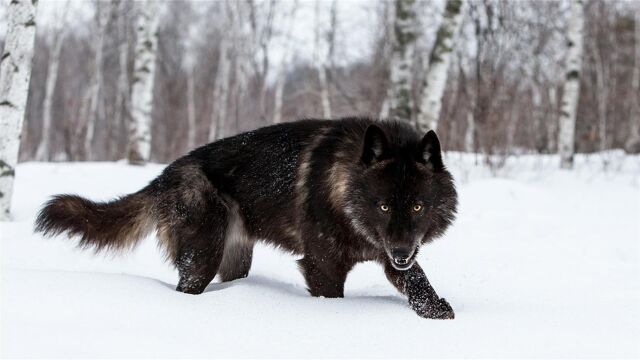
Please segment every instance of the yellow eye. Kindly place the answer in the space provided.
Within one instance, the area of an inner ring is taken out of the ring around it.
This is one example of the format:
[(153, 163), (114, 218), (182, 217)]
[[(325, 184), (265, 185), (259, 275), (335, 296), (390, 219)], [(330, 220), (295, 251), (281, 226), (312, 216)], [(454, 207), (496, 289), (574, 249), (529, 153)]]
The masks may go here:
[(413, 207), (413, 211), (416, 212), (420, 211), (422, 208), (422, 206), (418, 204), (415, 204)]
[(385, 204), (381, 204), (383, 205), (380, 205), (380, 209), (385, 212), (388, 212), (389, 210), (389, 206)]

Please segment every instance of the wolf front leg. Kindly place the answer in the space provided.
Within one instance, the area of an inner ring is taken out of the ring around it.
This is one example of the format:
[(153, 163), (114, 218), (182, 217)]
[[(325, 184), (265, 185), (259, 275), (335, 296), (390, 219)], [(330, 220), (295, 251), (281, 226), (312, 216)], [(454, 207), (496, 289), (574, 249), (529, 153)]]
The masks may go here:
[(454, 319), (454, 312), (451, 306), (444, 298), (440, 298), (430, 284), (424, 272), (417, 262), (409, 269), (405, 271), (396, 270), (388, 261), (384, 261), (385, 273), (390, 282), (402, 293), (407, 296), (410, 307), (421, 317), (433, 319)]
[(321, 296), (329, 298), (340, 298), (344, 297), (344, 285), (348, 271), (352, 268), (352, 264), (346, 264), (329, 260), (325, 258), (319, 260), (311, 254), (306, 254), (302, 259), (298, 260), (298, 264), (305, 278), (309, 293), (313, 296)]

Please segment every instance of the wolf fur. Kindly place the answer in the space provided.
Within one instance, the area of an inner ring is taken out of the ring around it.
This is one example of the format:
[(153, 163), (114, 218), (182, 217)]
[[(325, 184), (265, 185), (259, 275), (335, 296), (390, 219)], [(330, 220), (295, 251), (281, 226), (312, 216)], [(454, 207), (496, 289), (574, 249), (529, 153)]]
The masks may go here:
[(311, 296), (342, 297), (347, 274), (356, 263), (372, 260), (381, 263), (388, 279), (399, 291), (407, 296), (411, 308), (425, 318), (454, 318), (454, 313), (447, 301), (438, 296), (415, 259), (421, 246), (442, 235), (454, 218), (457, 200), (452, 178), (443, 165), (439, 141), (433, 130), (421, 137), (412, 127), (402, 122), (380, 121), (363, 118), (347, 118), (339, 120), (307, 120), (270, 126), (214, 142), (196, 149), (167, 166), (163, 173), (140, 191), (109, 202), (94, 202), (75, 195), (57, 195), (41, 209), (36, 222), (36, 230), (47, 235), (66, 234), (79, 240), (79, 246), (100, 251), (120, 251), (132, 249), (140, 239), (155, 231), (167, 258), (179, 271), (178, 291), (200, 294), (218, 273), (223, 282), (246, 277), (250, 271), (254, 242), (263, 241), (304, 257), (298, 262)]

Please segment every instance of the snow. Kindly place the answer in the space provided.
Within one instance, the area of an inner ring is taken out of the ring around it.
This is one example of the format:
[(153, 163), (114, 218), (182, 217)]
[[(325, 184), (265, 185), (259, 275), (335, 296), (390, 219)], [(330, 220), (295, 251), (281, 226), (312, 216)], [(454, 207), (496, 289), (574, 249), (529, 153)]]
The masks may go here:
[(1, 357), (274, 357), (593, 357), (640, 357), (640, 158), (613, 153), (577, 157), (574, 171), (558, 170), (559, 157), (526, 156), (510, 159), (496, 177), (484, 166), (475, 166), (475, 156), (448, 153), (445, 160), (456, 177), (460, 196), (460, 209), (457, 221), (444, 237), (423, 249), (419, 260), (438, 293), (447, 299), (456, 311), (455, 321), (422, 320), (407, 307), (405, 299), (388, 283), (380, 267), (372, 263), (359, 264), (349, 276), (344, 300), (308, 297), (294, 257), (263, 246), (257, 247), (250, 277), (229, 283), (212, 283), (203, 295), (193, 296), (174, 292), (177, 274), (164, 262), (152, 238), (145, 240), (132, 254), (124, 256), (97, 256), (77, 250), (64, 238), (45, 239), (31, 232), (37, 208), (52, 194), (72, 191), (100, 201), (137, 190), (160, 172), (163, 165), (129, 166), (124, 163), (25, 163), (18, 165), (14, 204), (15, 222), (0, 222), (1, 276)]

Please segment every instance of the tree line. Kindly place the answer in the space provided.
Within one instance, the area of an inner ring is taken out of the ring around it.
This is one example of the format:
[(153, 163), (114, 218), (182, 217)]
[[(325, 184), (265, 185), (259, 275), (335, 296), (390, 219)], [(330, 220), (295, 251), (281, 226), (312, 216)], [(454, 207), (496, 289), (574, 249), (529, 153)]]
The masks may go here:
[[(445, 149), (480, 153), (489, 165), (498, 166), (509, 156), (524, 153), (561, 153), (563, 167), (570, 167), (573, 153), (623, 148), (630, 152), (640, 152), (640, 8), (637, 2), (596, 0), (532, 1), (485, 0), (448, 0), (441, 2), (406, 0), (367, 2), (368, 21), (356, 25), (369, 31), (367, 56), (348, 60), (344, 54), (352, 19), (338, 0), (309, 2), (265, 0), (216, 1), (208, 2), (176, 1), (171, 2), (110, 0), (84, 3), (94, 15), (83, 20), (69, 14), (71, 3), (57, 2), (55, 22), (45, 28), (35, 24), (37, 1), (15, 0), (6, 5), (6, 35), (2, 40), (0, 91), (0, 173), (13, 173), (19, 150), (19, 160), (62, 161), (129, 159), (130, 163), (168, 162), (199, 145), (261, 126), (304, 118), (332, 118), (356, 115), (395, 118), (413, 123), (419, 130), (436, 129)], [(313, 31), (313, 40), (303, 43), (295, 36), (301, 25)], [(313, 21), (299, 19), (304, 8), (312, 7)]]

